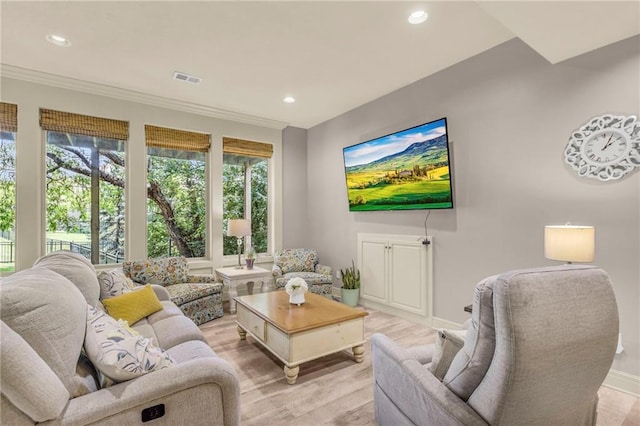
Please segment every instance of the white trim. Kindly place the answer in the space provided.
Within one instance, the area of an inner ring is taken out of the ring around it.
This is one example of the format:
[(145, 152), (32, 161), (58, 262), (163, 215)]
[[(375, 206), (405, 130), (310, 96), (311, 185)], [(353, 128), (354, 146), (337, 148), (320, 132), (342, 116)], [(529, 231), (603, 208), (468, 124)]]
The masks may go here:
[(462, 325), (454, 322), (450, 321), (437, 317), (432, 317), (432, 323), (431, 327), (435, 329), (447, 329), (451, 330), (452, 329), (456, 330), (462, 328)]
[(359, 304), (364, 307), (375, 309), (375, 310), (389, 314), (418, 324), (424, 325), (428, 327), (432, 327), (432, 322), (430, 318), (415, 314), (396, 308), (383, 304), (369, 300), (363, 299), (361, 296)]
[(14, 79), (97, 95), (109, 97), (128, 101), (190, 113), (270, 128), (279, 129), (285, 128), (288, 123), (237, 112), (230, 111), (218, 108), (163, 97), (110, 86), (37, 71), (4, 64), (0, 64), (0, 76)]
[(617, 370), (611, 369), (602, 384), (607, 387), (633, 396), (640, 399), (640, 376), (636, 376)]

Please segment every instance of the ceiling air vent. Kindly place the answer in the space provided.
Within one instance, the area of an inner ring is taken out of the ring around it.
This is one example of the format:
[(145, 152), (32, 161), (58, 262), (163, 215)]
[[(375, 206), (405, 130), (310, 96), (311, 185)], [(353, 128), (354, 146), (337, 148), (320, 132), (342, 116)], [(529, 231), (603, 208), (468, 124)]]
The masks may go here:
[(173, 79), (190, 83), (195, 84), (200, 84), (201, 82), (201, 78), (184, 73), (180, 72), (174, 72)]

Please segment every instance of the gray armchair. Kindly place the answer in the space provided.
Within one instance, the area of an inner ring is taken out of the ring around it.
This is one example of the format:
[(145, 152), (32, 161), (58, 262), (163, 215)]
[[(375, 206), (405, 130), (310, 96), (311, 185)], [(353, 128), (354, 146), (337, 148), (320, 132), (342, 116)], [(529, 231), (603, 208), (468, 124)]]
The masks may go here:
[(441, 382), (430, 370), (433, 347), (403, 348), (384, 335), (377, 334), (372, 337), (375, 417), (379, 425), (494, 425), (509, 424), (556, 425), (594, 425), (597, 417), (598, 390), (612, 365), (618, 334), (618, 310), (607, 272), (593, 266), (562, 266), (513, 271), (486, 279), (478, 284), (474, 293), (472, 320), (462, 348), (456, 354)]

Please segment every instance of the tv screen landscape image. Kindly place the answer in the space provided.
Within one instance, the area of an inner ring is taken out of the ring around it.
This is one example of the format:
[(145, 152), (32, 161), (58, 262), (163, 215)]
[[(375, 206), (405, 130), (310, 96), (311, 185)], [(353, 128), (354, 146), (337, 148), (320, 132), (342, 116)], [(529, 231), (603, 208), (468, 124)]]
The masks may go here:
[(424, 209), (442, 209), (453, 208), (453, 201), (450, 168), (450, 160), (446, 118), (437, 120), (351, 146), (343, 149), (348, 198), (350, 211), (402, 210)]

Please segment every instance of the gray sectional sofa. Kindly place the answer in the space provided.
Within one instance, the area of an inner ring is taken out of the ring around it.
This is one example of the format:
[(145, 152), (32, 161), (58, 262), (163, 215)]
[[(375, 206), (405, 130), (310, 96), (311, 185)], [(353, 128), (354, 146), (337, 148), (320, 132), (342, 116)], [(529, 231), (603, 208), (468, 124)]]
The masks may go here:
[[(2, 320), (0, 336), (0, 386), (1, 390), (0, 423), (9, 425), (31, 425), (37, 423), (56, 425), (76, 425), (97, 424), (106, 425), (141, 424), (144, 420), (153, 419), (153, 425), (237, 425), (240, 421), (240, 394), (238, 376), (229, 363), (215, 355), (204, 339), (198, 327), (171, 302), (165, 289), (159, 286), (151, 286), (161, 309), (117, 332), (104, 328), (106, 323), (116, 327), (120, 324), (104, 312), (99, 298), (101, 290), (94, 267), (82, 256), (69, 252), (56, 252), (39, 259), (32, 268), (18, 272), (0, 282), (0, 316)], [(140, 363), (132, 361), (122, 367), (120, 374), (137, 376), (123, 381), (102, 365), (112, 349), (123, 341), (135, 342), (135, 349), (126, 356), (142, 356)], [(106, 340), (95, 342), (102, 332)], [(95, 362), (96, 353), (106, 355)], [(151, 372), (139, 371), (150, 366)], [(92, 315), (104, 322), (92, 319)]]

